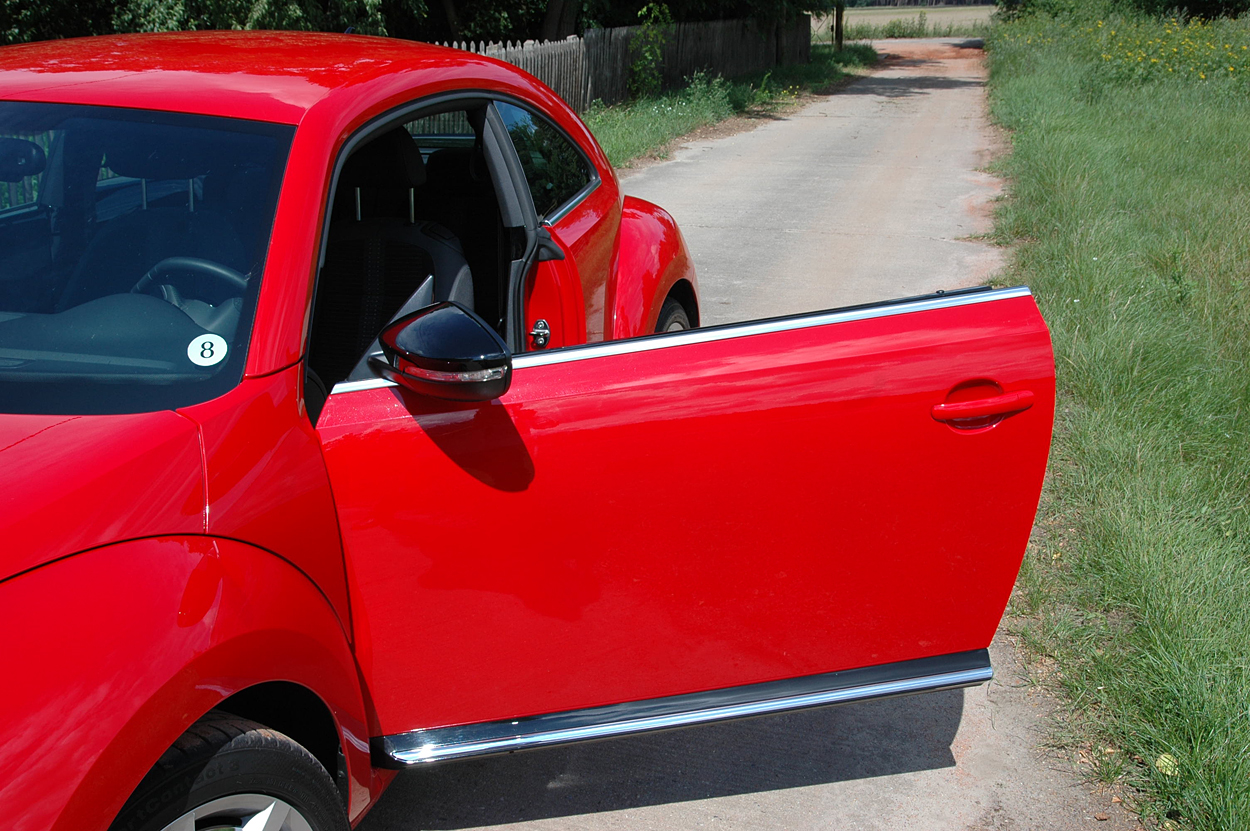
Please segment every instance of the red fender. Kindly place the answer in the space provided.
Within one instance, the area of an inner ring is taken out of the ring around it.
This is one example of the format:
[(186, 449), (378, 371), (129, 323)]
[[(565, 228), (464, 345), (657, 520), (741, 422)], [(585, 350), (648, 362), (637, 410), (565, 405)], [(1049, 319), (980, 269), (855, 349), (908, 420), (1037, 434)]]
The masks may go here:
[(611, 339), (621, 339), (654, 333), (664, 301), (677, 283), (684, 280), (690, 284), (693, 296), (698, 296), (695, 274), (684, 239), (674, 220), (665, 210), (653, 204), (631, 196), (624, 196), (617, 261), (613, 273)]
[(265, 681), (287, 681), (307, 687), (325, 703), (335, 719), (350, 776), (350, 816), (359, 817), (380, 785), (371, 781), (366, 713), (355, 663), (344, 633), (328, 601), (302, 573), (275, 555), (242, 543), (201, 536), (150, 538), (112, 545), (65, 558), (0, 583), (0, 631), (8, 632), (3, 649), (6, 683), (0, 689), (0, 747), (0, 807), (14, 831), (105, 829), (146, 772), (189, 725), (233, 693)]

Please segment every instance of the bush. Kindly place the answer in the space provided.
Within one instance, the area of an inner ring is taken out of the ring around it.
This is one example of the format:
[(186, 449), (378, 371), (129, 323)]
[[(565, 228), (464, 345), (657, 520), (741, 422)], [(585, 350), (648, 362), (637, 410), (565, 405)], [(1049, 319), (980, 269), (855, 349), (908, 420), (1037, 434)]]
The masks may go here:
[(667, 5), (661, 2), (652, 2), (645, 6), (638, 15), (641, 24), (630, 44), (636, 58), (630, 68), (628, 85), (631, 96), (636, 98), (657, 96), (662, 88), (663, 49), (669, 39), (673, 22), (673, 18)]
[(886, 22), (882, 27), (881, 38), (919, 38), (924, 37), (928, 34), (927, 15), (922, 11), (915, 19), (897, 19)]

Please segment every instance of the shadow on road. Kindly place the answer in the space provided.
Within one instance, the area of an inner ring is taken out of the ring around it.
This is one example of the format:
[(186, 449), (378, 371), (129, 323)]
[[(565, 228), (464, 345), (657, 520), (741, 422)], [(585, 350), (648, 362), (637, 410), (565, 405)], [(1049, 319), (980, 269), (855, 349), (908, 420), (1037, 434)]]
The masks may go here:
[(877, 76), (871, 76), (861, 81), (847, 86), (838, 93), (841, 96), (866, 95), (883, 97), (889, 99), (898, 99), (930, 94), (932, 91), (984, 87), (984, 81), (936, 76), (922, 76), (895, 78), (885, 78)]
[(466, 762), (401, 774), (357, 831), (414, 831), (418, 829), (459, 829), (601, 812), (814, 785), (954, 766), (950, 747), (962, 718), (964, 693), (957, 690), (688, 729), (672, 732)]

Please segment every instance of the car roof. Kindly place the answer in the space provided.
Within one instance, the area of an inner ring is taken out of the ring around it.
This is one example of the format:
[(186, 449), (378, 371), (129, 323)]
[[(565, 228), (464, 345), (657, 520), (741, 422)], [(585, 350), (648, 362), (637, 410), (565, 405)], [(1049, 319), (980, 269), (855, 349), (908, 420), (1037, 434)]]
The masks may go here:
[(411, 87), (422, 85), (412, 74), (419, 73), (437, 86), (452, 74), (517, 83), (520, 72), (497, 61), (459, 50), (392, 38), (304, 32), (208, 31), (110, 36), (57, 40), (0, 48), (0, 99), (118, 106), (239, 117), (297, 125), (311, 108), (340, 92), (365, 93), (368, 87), (388, 86), (401, 75)]

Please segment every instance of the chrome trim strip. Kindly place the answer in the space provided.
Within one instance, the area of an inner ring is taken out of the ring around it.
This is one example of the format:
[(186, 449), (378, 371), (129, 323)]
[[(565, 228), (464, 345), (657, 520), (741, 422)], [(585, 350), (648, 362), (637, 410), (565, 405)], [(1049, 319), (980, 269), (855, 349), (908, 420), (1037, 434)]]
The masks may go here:
[[(993, 675), (986, 649), (967, 653), (743, 687), (504, 721), (417, 731), (372, 739), (373, 764), (383, 767), (398, 768), (625, 735), (860, 701), (870, 699), (966, 687), (989, 681)], [(766, 696), (784, 688), (826, 686), (792, 695)], [(929, 674), (944, 665), (949, 670)], [(921, 671), (916, 676), (907, 676), (908, 671)], [(861, 678), (868, 683), (853, 683)]]
[[(512, 360), (514, 370), (621, 355), (786, 331), (797, 330), (847, 322), (872, 319), (1033, 296), (1027, 285), (1008, 288), (965, 290), (938, 296), (932, 295), (911, 299), (837, 309), (821, 313), (812, 313), (668, 333), (559, 349), (551, 352), (534, 352), (515, 355)], [(336, 384), (331, 391), (331, 395), (396, 385), (381, 378)]]
[(565, 204), (560, 206), (549, 214), (541, 219), (542, 223), (550, 226), (554, 226), (593, 193), (600, 185), (602, 180), (592, 163), (588, 161), (588, 165), (594, 173), (593, 179), (576, 192)]
[(378, 388), (383, 387), (393, 387), (398, 386), (396, 383), (382, 378), (373, 378), (356, 381), (342, 382), (335, 384), (331, 391), (330, 395)]
[(778, 332), (805, 329), (840, 323), (878, 318), (1032, 296), (1027, 285), (1013, 288), (982, 291), (968, 294), (934, 297), (884, 304), (855, 307), (822, 313), (808, 314), (647, 336), (583, 346), (573, 346), (547, 353), (526, 353), (512, 357), (515, 370), (534, 367), (711, 342)]

